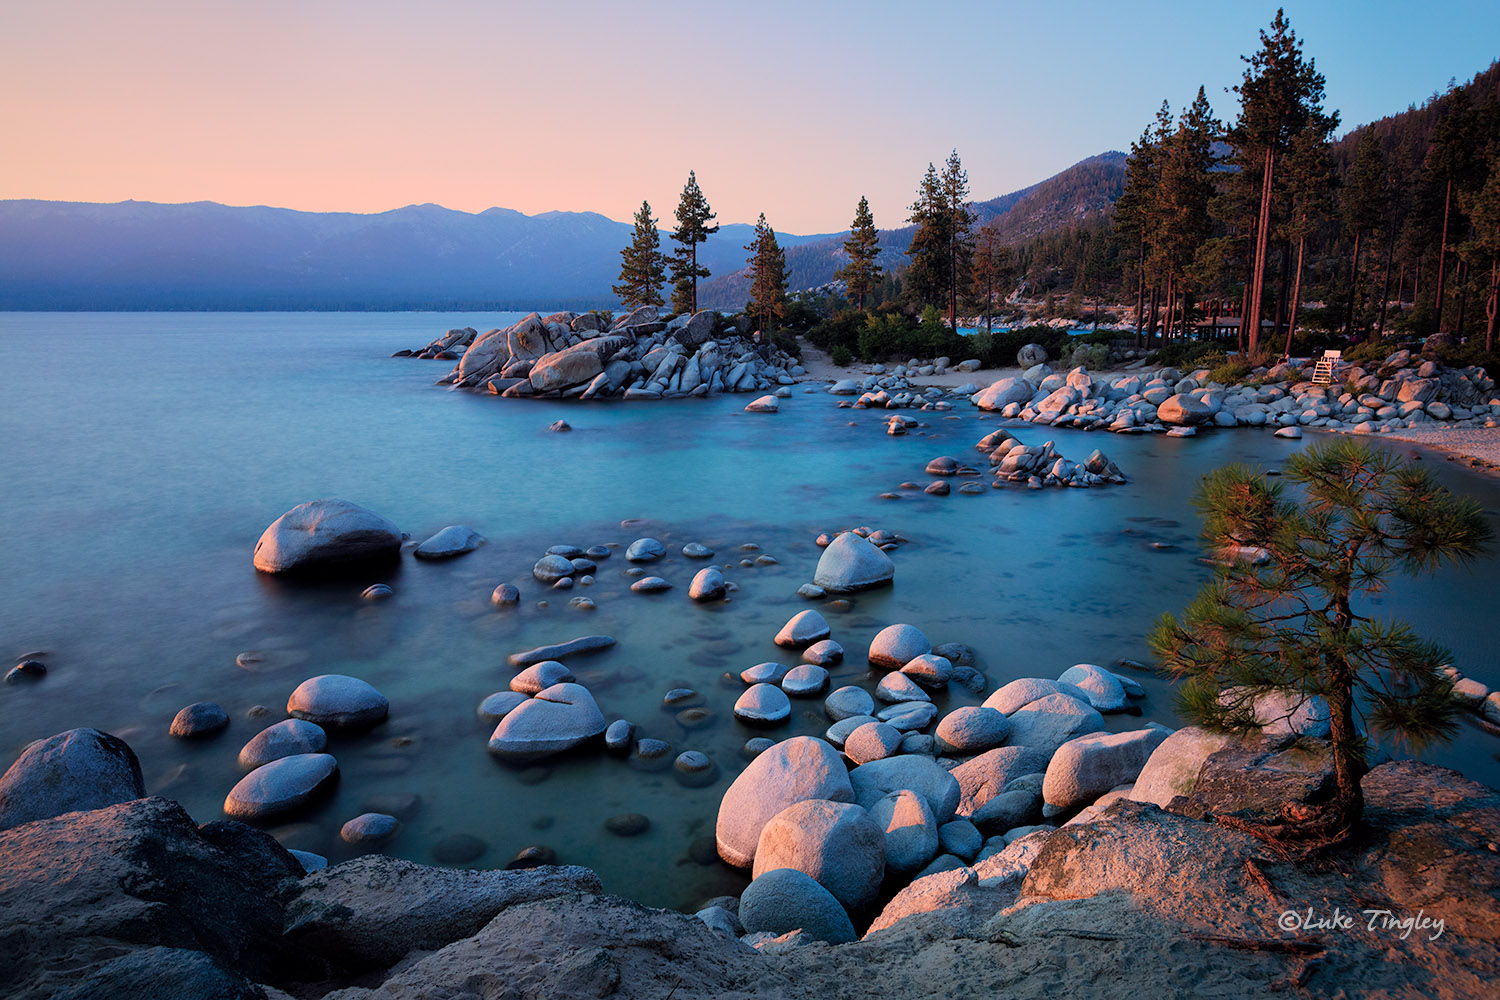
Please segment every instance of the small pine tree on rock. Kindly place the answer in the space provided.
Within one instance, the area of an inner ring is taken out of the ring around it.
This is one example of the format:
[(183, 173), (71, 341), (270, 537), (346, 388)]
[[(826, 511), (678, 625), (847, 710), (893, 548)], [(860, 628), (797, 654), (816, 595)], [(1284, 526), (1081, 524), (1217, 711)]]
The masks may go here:
[[(1318, 808), (1284, 806), (1281, 822), (1267, 826), (1233, 823), (1267, 839), (1323, 847), (1345, 840), (1364, 809), (1360, 781), (1366, 770), (1366, 739), (1357, 724), (1415, 747), (1449, 739), (1456, 729), (1450, 683), (1440, 669), (1449, 656), (1440, 646), (1420, 639), (1406, 623), (1370, 616), (1363, 602), (1383, 589), (1391, 574), (1428, 572), (1446, 561), (1467, 561), (1488, 548), (1493, 535), (1477, 503), (1439, 486), (1429, 474), (1389, 452), (1345, 438), (1290, 457), (1284, 476), (1301, 495), (1292, 498), (1281, 484), (1238, 464), (1206, 475), (1194, 500), (1204, 517), (1203, 538), (1222, 566), (1179, 620), (1163, 614), (1148, 639), (1167, 669), (1183, 680), (1178, 696), (1182, 714), (1210, 728), (1235, 732), (1257, 732), (1256, 699), (1274, 693), (1289, 696), (1293, 705), (1320, 696), (1329, 706), (1335, 785), (1334, 800)], [(1260, 565), (1237, 556), (1248, 546), (1265, 551)]]
[(660, 236), (648, 202), (643, 200), (641, 207), (634, 216), (634, 231), (631, 243), (621, 251), (622, 265), (618, 284), (611, 290), (620, 299), (627, 311), (642, 306), (660, 306), (665, 304), (660, 291), (665, 280), (665, 255), (659, 251)]

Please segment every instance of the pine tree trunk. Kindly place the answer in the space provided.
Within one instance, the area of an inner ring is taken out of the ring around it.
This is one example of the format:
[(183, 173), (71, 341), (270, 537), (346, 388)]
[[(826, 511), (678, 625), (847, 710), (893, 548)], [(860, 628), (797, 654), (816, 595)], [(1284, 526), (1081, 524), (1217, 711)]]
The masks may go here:
[(1240, 308), (1237, 350), (1242, 357), (1248, 357), (1246, 342), (1246, 336), (1248, 317), (1248, 304), (1250, 287), (1248, 281), (1242, 289)]
[(1442, 326), (1445, 270), (1446, 250), (1452, 183), (1450, 176), (1445, 188), (1445, 198), (1435, 295), (1435, 316), (1434, 331), (1442, 332)]
[(1297, 323), (1298, 314), (1300, 303), (1300, 291), (1304, 260), (1305, 236), (1299, 236), (1296, 265), (1296, 276), (1292, 293), (1290, 322), (1288, 328), (1285, 353), (1290, 356)]
[(1464, 338), (1464, 332), (1468, 290), (1468, 270), (1466, 261), (1460, 259), (1456, 273), (1456, 280), (1458, 284), (1459, 304), (1455, 327), (1455, 335), (1461, 343)]
[(1144, 265), (1145, 245), (1144, 238), (1141, 239), (1138, 259), (1137, 290), (1135, 312), (1135, 346), (1139, 349), (1142, 345), (1141, 331), (1143, 323), (1144, 295), (1145, 288), (1144, 283)]
[(1394, 238), (1394, 228), (1393, 233), (1388, 243), (1388, 247), (1383, 274), (1382, 291), (1379, 315), (1377, 327), (1377, 337), (1383, 340), (1389, 297), (1389, 281), (1393, 260)]
[(690, 246), (691, 262), (693, 270), (691, 276), (691, 313), (697, 313), (696, 287), (697, 279), (696, 254), (696, 242), (692, 242)]
[(1276, 323), (1274, 331), (1277, 336), (1286, 328), (1289, 310), (1288, 300), (1290, 295), (1291, 263), (1291, 249), (1289, 240), (1281, 240), (1281, 260), (1276, 307)]
[(1489, 294), (1486, 306), (1487, 323), (1486, 338), (1486, 351), (1493, 351), (1494, 347), (1497, 310), (1500, 306), (1500, 262), (1492, 262), (1491, 277)]
[(1159, 287), (1152, 286), (1146, 329), (1145, 345), (1147, 348), (1151, 347), (1155, 332), (1155, 325), (1158, 306)]
[(1256, 235), (1256, 246), (1252, 268), (1252, 289), (1249, 314), (1245, 319), (1249, 353), (1254, 355), (1259, 345), (1263, 290), (1267, 251), (1274, 154), (1269, 145), (1265, 154), (1262, 188)]
[[(1362, 233), (1357, 231), (1355, 235), (1351, 273), (1351, 279), (1346, 318), (1345, 331), (1346, 335), (1352, 335), (1359, 276), (1359, 263)], [(1300, 282), (1300, 259), (1301, 251), (1299, 242), (1299, 271), (1298, 278)], [(1295, 314), (1296, 305), (1294, 304), (1293, 309)]]

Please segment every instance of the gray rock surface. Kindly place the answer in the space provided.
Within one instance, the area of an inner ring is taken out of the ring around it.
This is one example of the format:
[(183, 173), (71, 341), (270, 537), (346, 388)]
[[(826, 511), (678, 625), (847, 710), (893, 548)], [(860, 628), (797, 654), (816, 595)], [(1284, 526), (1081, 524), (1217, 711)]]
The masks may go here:
[(175, 716), (169, 728), (169, 734), (181, 738), (199, 738), (215, 734), (226, 728), (229, 723), (228, 715), (218, 704), (211, 702), (199, 702), (184, 707)]
[(848, 773), (855, 800), (868, 809), (889, 793), (903, 789), (910, 789), (923, 797), (938, 824), (952, 820), (960, 801), (960, 785), (951, 773), (929, 758), (903, 755), (861, 765)]
[(262, 821), (274, 819), (294, 812), (327, 792), (337, 779), (339, 771), (336, 760), (326, 753), (307, 753), (280, 758), (255, 769), (240, 779), (226, 797), (223, 807), (226, 815), (236, 819)]
[(733, 712), (736, 717), (747, 722), (762, 724), (771, 724), (783, 722), (790, 716), (791, 706), (787, 694), (778, 687), (768, 683), (755, 683), (739, 697), (734, 706)]
[(1011, 745), (995, 748), (957, 766), (950, 772), (960, 785), (961, 797), (957, 811), (960, 816), (969, 816), (1003, 791), (1013, 780), (1024, 775), (1045, 771), (1050, 755), (1043, 749)]
[(1176, 797), (1191, 795), (1204, 761), (1231, 741), (1229, 734), (1215, 733), (1199, 727), (1185, 727), (1169, 735), (1154, 750), (1136, 779), (1130, 797), (1137, 801), (1148, 802), (1164, 808)]
[(241, 766), (249, 768), (259, 767), (274, 760), (299, 754), (320, 753), (326, 748), (327, 738), (325, 730), (314, 723), (299, 719), (288, 719), (274, 724), (261, 731), (243, 746), (238, 757)]
[(466, 525), (451, 525), (444, 528), (418, 545), (413, 554), (416, 558), (428, 560), (441, 560), (455, 557), (472, 551), (485, 543), (486, 539)]
[(563, 752), (604, 733), (606, 726), (604, 717), (589, 691), (577, 683), (558, 683), (541, 691), (532, 699), (516, 707), (502, 718), (489, 739), (489, 751), (501, 759), (532, 760)]
[(872, 804), (869, 810), (869, 817), (884, 834), (886, 868), (894, 877), (909, 876), (925, 867), (936, 855), (939, 849), (938, 829), (931, 810), (922, 796), (910, 789), (900, 789), (883, 797)]
[(314, 723), (325, 728), (367, 728), (385, 719), (389, 710), (389, 701), (368, 682), (351, 676), (339, 674), (324, 674), (305, 680), (294, 690), (287, 703), (287, 713), (293, 717)]
[(934, 733), (940, 749), (966, 754), (976, 754), (997, 747), (1004, 742), (1010, 733), (1011, 725), (1007, 717), (995, 709), (972, 706), (964, 706), (954, 710), (940, 720)]
[(794, 737), (772, 746), (759, 754), (733, 782), (722, 798), (717, 816), (715, 835), (719, 856), (728, 863), (743, 868), (751, 867), (761, 830), (770, 819), (792, 804), (809, 799), (849, 802), (855, 800), (849, 774), (837, 752), (827, 742), (811, 737)]
[(1102, 731), (1106, 728), (1099, 711), (1064, 694), (1051, 694), (1026, 705), (1009, 716), (1012, 727), (1008, 744), (1040, 749), (1050, 756), (1059, 747), (1070, 740), (1086, 733)]
[(795, 869), (818, 881), (846, 910), (857, 912), (873, 905), (884, 877), (887, 835), (866, 810), (852, 803), (810, 799), (794, 803), (767, 821), (759, 837), (752, 870), (755, 879), (775, 869)]
[(915, 657), (931, 652), (931, 645), (924, 633), (914, 626), (907, 624), (893, 624), (883, 629), (872, 639), (869, 651), (869, 660), (871, 664), (886, 670), (898, 670)]
[(598, 876), (587, 868), (566, 866), (507, 871), (486, 871), (429, 867), (373, 853), (305, 877), (286, 905), (286, 935), (289, 940), (355, 969), (387, 967), (415, 949), (433, 949), (475, 933), (497, 914), (513, 905), (602, 891)]
[(93, 810), (144, 797), (145, 791), (140, 763), (126, 742), (94, 729), (72, 729), (28, 745), (0, 778), (0, 830), (78, 810)]
[(1049, 763), (1043, 788), (1044, 801), (1054, 809), (1065, 810), (1089, 803), (1118, 785), (1134, 782), (1154, 750), (1171, 734), (1163, 727), (1152, 726), (1144, 729), (1119, 733), (1093, 733), (1078, 737), (1062, 745)]
[(984, 707), (993, 708), (1007, 715), (1011, 714), (1030, 703), (1052, 694), (1062, 693), (1074, 698), (1085, 704), (1090, 704), (1087, 693), (1075, 685), (1042, 678), (1020, 678), (1006, 684), (992, 692), (983, 703)]
[(268, 573), (316, 572), (336, 568), (342, 565), (396, 557), (400, 550), (401, 532), (393, 523), (356, 504), (340, 499), (324, 499), (301, 504), (288, 511), (266, 528), (256, 545), (253, 560), (256, 569)]
[(748, 933), (768, 931), (779, 935), (799, 928), (814, 939), (836, 944), (855, 940), (856, 936), (848, 915), (833, 895), (806, 874), (793, 869), (775, 869), (754, 880), (741, 896), (739, 918)]
[(893, 580), (895, 568), (887, 554), (864, 538), (852, 532), (844, 532), (829, 543), (820, 556), (813, 582), (828, 591), (836, 593), (850, 593), (881, 586)]

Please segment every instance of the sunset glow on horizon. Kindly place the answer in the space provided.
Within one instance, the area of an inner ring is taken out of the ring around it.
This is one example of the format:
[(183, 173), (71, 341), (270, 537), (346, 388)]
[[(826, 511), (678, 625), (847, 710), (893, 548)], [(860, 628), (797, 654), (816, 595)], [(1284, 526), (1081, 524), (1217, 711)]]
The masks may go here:
[[(1028, 186), (1096, 152), (1127, 149), (1164, 98), (1181, 108), (1203, 83), (1220, 118), (1233, 117), (1241, 61), (1275, 13), (1275, 3), (1026, 4), (968, 3), (931, 10), (895, 3), (622, 4), (558, 2), (546, 6), (449, 0), (427, 4), (149, 1), (127, 5), (90, 0), (22, 1), (0, 5), (0, 127), (8, 148), (0, 174), (0, 199), (195, 201), (369, 213), (430, 201), (455, 210), (592, 211), (626, 222), (644, 197), (666, 229), (690, 168), (722, 222), (748, 222), (762, 212), (779, 232), (810, 233), (844, 230), (862, 193), (882, 228), (901, 225), (924, 168), (958, 149), (978, 200)], [(1385, 0), (1377, 4), (1287, 3), (1288, 18), (1328, 81), (1328, 106), (1342, 111), (1341, 130), (1395, 112), (1485, 68), (1496, 56), (1500, 5), (1448, 2), (1420, 15)]]

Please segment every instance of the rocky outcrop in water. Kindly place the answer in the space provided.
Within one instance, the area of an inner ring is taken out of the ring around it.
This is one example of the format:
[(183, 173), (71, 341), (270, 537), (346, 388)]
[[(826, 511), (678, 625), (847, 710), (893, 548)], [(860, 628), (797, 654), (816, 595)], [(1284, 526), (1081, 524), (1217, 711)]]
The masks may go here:
[(451, 331), (422, 350), (403, 352), (406, 357), (457, 358), (457, 366), (438, 383), (483, 390), (506, 397), (543, 396), (586, 399), (616, 397), (631, 399), (678, 398), (732, 392), (755, 392), (792, 384), (802, 371), (793, 358), (771, 345), (760, 343), (710, 310), (663, 319), (655, 307), (641, 307), (607, 325), (598, 313), (558, 312), (545, 317), (534, 312), (511, 326), (478, 334), (469, 329)]

